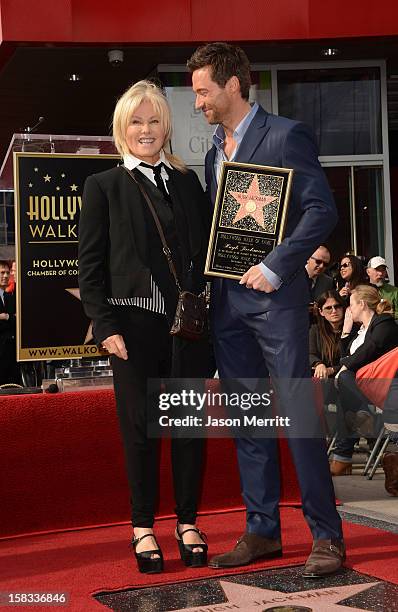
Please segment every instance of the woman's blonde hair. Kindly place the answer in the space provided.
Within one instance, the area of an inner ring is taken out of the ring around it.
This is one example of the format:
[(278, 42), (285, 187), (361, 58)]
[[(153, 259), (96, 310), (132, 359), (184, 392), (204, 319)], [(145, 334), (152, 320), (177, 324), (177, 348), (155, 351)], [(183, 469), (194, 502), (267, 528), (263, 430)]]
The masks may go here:
[[(113, 116), (113, 135), (116, 147), (119, 153), (122, 157), (130, 152), (126, 140), (126, 134), (130, 119), (132, 115), (143, 101), (148, 100), (153, 106), (155, 113), (159, 114), (161, 124), (165, 133), (165, 139), (163, 145), (164, 149), (170, 141), (172, 129), (170, 108), (167, 99), (158, 86), (153, 82), (146, 80), (141, 80), (129, 87), (120, 98), (116, 104)], [(186, 165), (181, 159), (165, 150), (164, 153), (166, 158), (173, 167), (183, 172), (187, 171)]]
[(379, 314), (385, 313), (392, 314), (393, 312), (392, 304), (387, 300), (381, 298), (379, 292), (376, 288), (369, 285), (358, 285), (352, 290), (351, 295), (355, 295), (356, 299), (364, 301), (370, 310), (372, 310)]

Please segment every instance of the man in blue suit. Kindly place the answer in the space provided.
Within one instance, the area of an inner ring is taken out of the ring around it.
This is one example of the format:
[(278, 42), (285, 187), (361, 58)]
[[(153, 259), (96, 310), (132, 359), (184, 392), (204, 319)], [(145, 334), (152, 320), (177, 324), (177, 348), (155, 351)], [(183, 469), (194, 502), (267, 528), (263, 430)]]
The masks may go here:
[[(308, 318), (309, 288), (304, 267), (306, 262), (317, 246), (327, 238), (337, 222), (337, 213), (331, 192), (317, 157), (317, 151), (310, 130), (302, 123), (267, 113), (260, 105), (249, 105), (250, 67), (247, 55), (238, 47), (224, 43), (211, 43), (197, 49), (186, 65), (192, 73), (193, 89), (196, 95), (196, 108), (201, 109), (209, 123), (217, 125), (213, 138), (213, 146), (206, 156), (205, 164), (207, 189), (214, 203), (216, 195), (218, 179), (223, 160), (295, 169), (284, 240), (261, 262), (247, 270), (240, 280), (215, 279), (212, 289), (212, 312), (216, 359), (220, 377), (226, 379), (243, 378), (305, 379), (310, 377), (308, 350)], [(221, 568), (245, 565), (256, 559), (280, 556), (282, 552), (278, 503), (280, 492), (277, 439), (247, 438), (236, 439), (243, 499), (247, 509), (246, 531), (232, 551), (215, 557), (209, 562), (212, 567)], [(336, 510), (334, 493), (324, 440), (320, 438), (304, 438), (290, 437), (289, 442), (301, 490), (303, 512), (313, 536), (313, 547), (304, 569), (304, 577), (321, 577), (337, 571), (346, 559), (340, 518)]]

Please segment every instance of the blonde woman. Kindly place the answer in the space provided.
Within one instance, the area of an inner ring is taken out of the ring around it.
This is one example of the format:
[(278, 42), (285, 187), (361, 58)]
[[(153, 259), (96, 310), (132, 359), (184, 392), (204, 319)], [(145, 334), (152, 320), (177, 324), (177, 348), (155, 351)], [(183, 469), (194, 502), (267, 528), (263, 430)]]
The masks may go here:
[[(342, 345), (346, 354), (340, 361), (341, 367), (336, 376), (341, 405), (345, 415), (349, 414), (350, 425), (354, 427), (361, 427), (362, 432), (366, 432), (367, 424), (368, 435), (372, 434), (371, 421), (372, 417), (368, 411), (368, 401), (358, 388), (355, 381), (355, 374), (361, 367), (374, 361), (398, 345), (398, 327), (395, 323), (392, 314), (392, 307), (389, 302), (381, 298), (377, 289), (369, 285), (358, 285), (352, 292), (350, 298), (350, 306), (346, 312), (342, 335)], [(331, 465), (331, 473), (336, 476), (351, 474), (352, 456), (355, 444), (358, 439), (358, 434), (350, 437), (337, 439)], [(360, 329), (356, 332), (351, 331), (354, 322), (361, 324)]]
[[(140, 572), (155, 573), (163, 571), (163, 556), (153, 532), (154, 519), (158, 493), (158, 439), (148, 439), (146, 431), (148, 406), (147, 380), (171, 376), (172, 343), (169, 331), (177, 303), (176, 284), (170, 272), (155, 223), (140, 189), (125, 169), (129, 170), (143, 187), (151, 199), (170, 248), (181, 286), (185, 289), (198, 293), (205, 287), (203, 269), (208, 237), (209, 205), (195, 173), (188, 170), (181, 160), (167, 152), (171, 131), (170, 111), (166, 98), (157, 86), (147, 81), (140, 81), (128, 89), (116, 104), (113, 119), (113, 136), (124, 165), (89, 177), (85, 185), (79, 232), (79, 281), (82, 300), (87, 315), (93, 320), (95, 339), (111, 353), (117, 409), (124, 446), (132, 502), (133, 545)], [(204, 441), (196, 439), (174, 439), (172, 443), (172, 464), (176, 504), (177, 523), (176, 534), (182, 559), (186, 565), (198, 567), (206, 563), (207, 547), (196, 525), (196, 520)], [(199, 377), (205, 374), (206, 367), (198, 344), (180, 341), (180, 377)]]

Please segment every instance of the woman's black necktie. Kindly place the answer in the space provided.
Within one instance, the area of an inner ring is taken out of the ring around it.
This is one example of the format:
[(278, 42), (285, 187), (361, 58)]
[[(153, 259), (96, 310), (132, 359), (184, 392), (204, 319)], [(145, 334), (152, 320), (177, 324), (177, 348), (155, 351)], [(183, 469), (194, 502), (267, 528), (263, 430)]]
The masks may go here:
[(163, 179), (161, 175), (161, 171), (165, 164), (161, 163), (155, 166), (142, 162), (140, 162), (140, 166), (145, 167), (151, 169), (154, 173), (154, 179), (157, 187), (161, 192), (167, 202), (170, 204), (172, 203), (170, 196), (166, 189)]

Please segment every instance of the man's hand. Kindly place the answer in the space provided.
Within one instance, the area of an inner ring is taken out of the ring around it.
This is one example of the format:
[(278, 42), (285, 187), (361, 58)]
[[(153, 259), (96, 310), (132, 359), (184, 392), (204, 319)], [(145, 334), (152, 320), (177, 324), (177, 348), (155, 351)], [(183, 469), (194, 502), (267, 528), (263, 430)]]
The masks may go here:
[(113, 354), (118, 357), (124, 360), (128, 360), (128, 356), (123, 337), (117, 334), (108, 337), (102, 342), (102, 346), (111, 354)]
[(8, 313), (0, 313), (0, 320), (9, 320), (10, 316)]
[(259, 265), (250, 267), (242, 277), (239, 283), (246, 286), (248, 289), (252, 289), (269, 293), (270, 293), (276, 290), (271, 284), (265, 277)]

